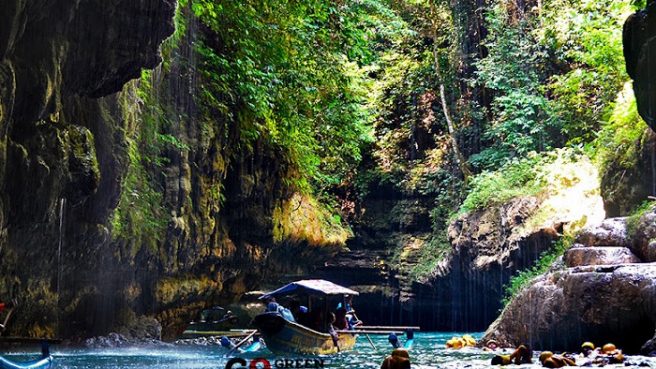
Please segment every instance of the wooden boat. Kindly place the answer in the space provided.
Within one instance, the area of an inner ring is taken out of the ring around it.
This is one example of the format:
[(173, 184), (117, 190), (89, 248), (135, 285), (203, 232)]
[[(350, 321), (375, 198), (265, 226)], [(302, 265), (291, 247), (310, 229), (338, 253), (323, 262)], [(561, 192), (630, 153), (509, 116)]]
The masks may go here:
[(22, 362), (18, 362), (12, 361), (4, 357), (0, 356), (0, 369), (50, 369), (53, 363), (53, 358), (50, 352), (49, 347), (50, 343), (60, 343), (60, 340), (42, 339), (11, 337), (0, 337), (0, 342), (9, 343), (41, 343), (42, 347), (41, 358), (32, 361)]
[(292, 353), (295, 354), (320, 354), (318, 355), (338, 353), (338, 346), (340, 351), (347, 351), (352, 349), (356, 342), (357, 334), (351, 333), (338, 333), (338, 341), (336, 346), (331, 335), (327, 333), (319, 332), (297, 323), (286, 320), (280, 314), (274, 313), (266, 313), (256, 316), (253, 323), (258, 329), (262, 335), (268, 349), (276, 354)]
[[(357, 334), (345, 331), (336, 332), (337, 346), (331, 334), (318, 331), (298, 323), (285, 319), (279, 312), (266, 312), (255, 317), (253, 323), (260, 333), (266, 344), (267, 348), (275, 354), (331, 354), (340, 351), (347, 351), (352, 349), (356, 342)], [(344, 301), (345, 296), (355, 296), (359, 293), (349, 289), (324, 280), (304, 280), (291, 283), (261, 297), (260, 299), (267, 299), (273, 297), (280, 297), (292, 295), (310, 297), (315, 301), (315, 309), (321, 309), (325, 312), (329, 311), (328, 303)]]
[(238, 320), (236, 316), (229, 311), (226, 312), (224, 308), (216, 306), (210, 309), (205, 309), (199, 314), (198, 319), (189, 323), (179, 338), (185, 339), (189, 339), (201, 337), (221, 336), (236, 337), (242, 336), (243, 334), (236, 332), (230, 332), (230, 329), (234, 327)]
[(47, 369), (51, 367), (53, 360), (52, 355), (43, 356), (39, 359), (33, 361), (25, 362), (14, 362), (0, 356), (0, 369)]

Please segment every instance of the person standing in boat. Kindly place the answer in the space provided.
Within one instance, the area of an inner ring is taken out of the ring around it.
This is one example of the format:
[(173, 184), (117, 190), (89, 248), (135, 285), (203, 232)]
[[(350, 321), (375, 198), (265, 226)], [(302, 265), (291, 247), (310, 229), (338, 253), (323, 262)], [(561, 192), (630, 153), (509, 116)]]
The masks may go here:
[(346, 326), (349, 329), (353, 329), (358, 326), (364, 323), (360, 320), (359, 320), (352, 305), (352, 296), (346, 294), (344, 298), (344, 303), (338, 303), (337, 308), (338, 315), (337, 317), (337, 321), (339, 324), (340, 314), (340, 309), (345, 309), (345, 316)]
[(334, 344), (337, 349), (338, 353), (340, 351), (339, 342), (339, 335), (335, 326), (336, 318), (334, 313), (330, 312), (329, 315), (330, 322), (328, 328), (328, 332), (332, 339)]

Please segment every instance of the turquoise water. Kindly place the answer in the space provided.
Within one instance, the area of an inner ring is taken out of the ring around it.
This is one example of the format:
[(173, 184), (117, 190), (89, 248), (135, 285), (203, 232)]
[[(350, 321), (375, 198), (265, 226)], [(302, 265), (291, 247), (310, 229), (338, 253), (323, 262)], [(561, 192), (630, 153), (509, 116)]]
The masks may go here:
[[(96, 368), (129, 369), (224, 369), (227, 361), (223, 356), (227, 351), (216, 346), (204, 347), (174, 346), (170, 347), (104, 349), (93, 349), (53, 348), (54, 368), (69, 369), (92, 369)], [(418, 333), (415, 337), (415, 343), (410, 352), (414, 369), (459, 368), (491, 368), (489, 361), (494, 354), (477, 349), (449, 350), (444, 348), (445, 341), (455, 335), (462, 335), (462, 333)], [(371, 336), (378, 350), (373, 349), (365, 337), (360, 337), (354, 351), (323, 357), (327, 362), (324, 368), (347, 369), (378, 369), (383, 359), (391, 350), (385, 336)], [(8, 358), (15, 360), (26, 360), (38, 356), (37, 348), (30, 352), (5, 352)], [(273, 369), (275, 357), (267, 349), (260, 352), (241, 356), (248, 360), (263, 357), (271, 361)], [(645, 361), (656, 369), (656, 360), (638, 357), (628, 358), (634, 362)], [(525, 365), (511, 368), (538, 368), (540, 365)], [(618, 368), (639, 367), (619, 365)], [(233, 369), (241, 368), (240, 365), (235, 365)], [(482, 334), (474, 334), (478, 339)]]

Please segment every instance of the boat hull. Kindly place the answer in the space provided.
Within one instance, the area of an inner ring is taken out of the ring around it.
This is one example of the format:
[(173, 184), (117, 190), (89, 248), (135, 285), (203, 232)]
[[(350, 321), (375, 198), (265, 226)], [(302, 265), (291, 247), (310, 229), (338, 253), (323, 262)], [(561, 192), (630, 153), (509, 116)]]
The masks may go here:
[(328, 334), (316, 331), (299, 324), (292, 322), (286, 320), (279, 315), (266, 313), (257, 316), (254, 320), (254, 324), (261, 334), (269, 350), (276, 354), (308, 354), (323, 355), (336, 353), (339, 351), (348, 351), (352, 349), (356, 343), (357, 335), (348, 333), (340, 333), (338, 337), (338, 342), (339, 350), (335, 345), (332, 337)]
[(47, 369), (51, 367), (53, 360), (52, 356), (43, 357), (37, 360), (28, 362), (14, 362), (0, 356), (0, 369)]

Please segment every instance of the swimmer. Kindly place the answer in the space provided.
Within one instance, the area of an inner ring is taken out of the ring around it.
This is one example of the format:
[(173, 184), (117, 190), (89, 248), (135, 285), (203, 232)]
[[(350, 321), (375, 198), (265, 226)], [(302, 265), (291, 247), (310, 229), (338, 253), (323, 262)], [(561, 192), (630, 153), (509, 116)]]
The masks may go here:
[(389, 333), (388, 340), (389, 342), (392, 346), (395, 349), (400, 347), (400, 343), (396, 334), (395, 333), (391, 333), (390, 335)]
[(381, 365), (381, 369), (411, 369), (410, 360), (409, 354), (407, 350), (397, 348), (392, 351), (391, 355), (386, 358)]
[(539, 355), (539, 360), (543, 367), (550, 368), (561, 368), (565, 366), (576, 366), (576, 363), (571, 359), (561, 355), (556, 355), (549, 351), (544, 351)]
[(466, 347), (475, 347), (476, 345), (476, 340), (470, 335), (465, 335), (461, 337), (452, 337), (451, 339), (446, 342), (446, 348), (456, 349), (460, 349)]
[(476, 340), (470, 335), (466, 335), (462, 336), (463, 341), (464, 339), (465, 345), (466, 346), (475, 347), (476, 345)]
[(625, 359), (623, 354), (621, 350), (617, 349), (616, 345), (609, 343), (602, 346), (600, 356), (603, 361), (607, 361), (610, 364), (619, 364), (623, 363)]
[(465, 343), (463, 339), (459, 337), (452, 337), (451, 339), (446, 342), (446, 348), (456, 349), (460, 349), (465, 346)]
[(519, 345), (513, 353), (509, 355), (497, 355), (492, 358), (491, 365), (508, 365), (512, 363), (519, 365), (532, 363), (532, 357), (533, 353), (529, 346), (523, 344)]
[(595, 351), (595, 347), (593, 343), (591, 342), (586, 342), (582, 344), (581, 349), (581, 356), (584, 357), (590, 357)]
[(489, 340), (485, 345), (483, 348), (484, 351), (495, 351), (497, 348), (498, 350), (498, 345), (496, 341), (494, 340)]

